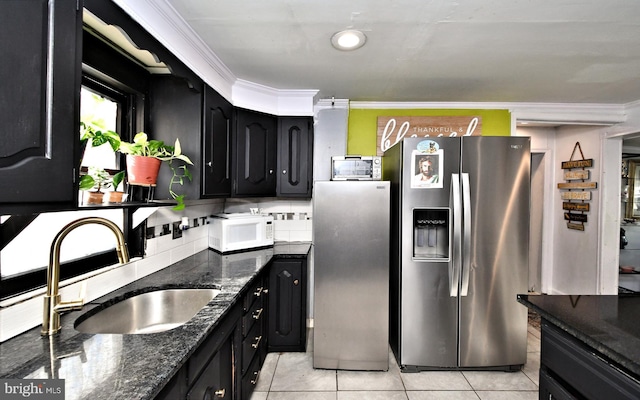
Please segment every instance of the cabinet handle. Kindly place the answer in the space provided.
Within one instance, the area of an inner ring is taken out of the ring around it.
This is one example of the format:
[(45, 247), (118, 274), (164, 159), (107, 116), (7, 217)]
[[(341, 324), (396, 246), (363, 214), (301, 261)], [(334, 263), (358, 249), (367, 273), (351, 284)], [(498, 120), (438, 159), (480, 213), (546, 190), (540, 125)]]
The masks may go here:
[(287, 172), (288, 171), (284, 170), (283, 169), (282, 174), (286, 174)]
[(255, 337), (256, 341), (256, 342), (251, 345), (254, 349), (257, 349), (262, 338), (262, 335)]
[(254, 293), (255, 298), (256, 297), (260, 297), (261, 293), (263, 292), (263, 288), (261, 287), (259, 287), (259, 289), (258, 287)]
[(216, 397), (221, 398), (225, 397), (226, 391), (224, 388), (215, 391), (214, 394)]
[(261, 291), (265, 294), (268, 294), (269, 291), (268, 288), (265, 288)]
[(212, 167), (212, 163), (210, 160), (207, 164), (208, 167)]
[(253, 314), (252, 317), (252, 318), (257, 320), (261, 318), (260, 317), (263, 311), (263, 308), (261, 308), (255, 311), (257, 312)]
[(258, 381), (259, 377), (260, 371), (256, 371), (252, 374), (254, 374), (254, 379), (253, 379), (249, 382), (253, 385), (256, 385)]
[(294, 286), (298, 286), (299, 284), (299, 280), (297, 279), (296, 278), (293, 282)]
[(269, 172), (270, 175), (274, 174), (273, 173), (273, 169), (270, 169)]

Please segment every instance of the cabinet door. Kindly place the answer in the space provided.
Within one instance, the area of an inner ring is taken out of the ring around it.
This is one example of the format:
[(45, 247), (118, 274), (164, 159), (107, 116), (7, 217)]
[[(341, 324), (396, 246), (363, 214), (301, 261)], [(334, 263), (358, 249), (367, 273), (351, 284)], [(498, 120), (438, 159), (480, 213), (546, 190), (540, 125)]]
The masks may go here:
[(231, 196), (230, 156), (231, 134), (233, 107), (230, 103), (210, 87), (205, 86), (203, 117), (203, 169), (202, 192), (203, 197)]
[(278, 259), (273, 262), (270, 270), (269, 289), (269, 314), (268, 341), (269, 351), (305, 351), (306, 345), (306, 261), (298, 259)]
[(278, 157), (277, 194), (280, 197), (302, 197), (311, 198), (313, 155), (313, 138), (312, 117), (280, 117), (278, 121), (278, 149), (279, 153)]
[[(178, 183), (173, 185), (173, 190), (178, 194), (184, 194), (187, 201), (200, 198), (201, 163), (200, 159), (202, 130), (201, 121), (203, 90), (203, 84), (196, 85), (182, 78), (166, 75), (152, 77), (150, 84), (150, 92), (149, 97), (150, 109), (149, 136), (153, 139), (162, 140), (167, 144), (173, 146), (177, 137), (180, 139), (182, 153), (188, 156), (194, 164), (187, 167), (192, 175), (192, 181), (185, 179), (183, 186)], [(155, 191), (155, 198), (160, 199), (170, 199), (169, 186), (173, 174), (168, 164), (164, 161), (161, 166)], [(182, 164), (180, 160), (172, 162), (176, 168)]]
[(0, 65), (0, 80), (2, 84), (0, 96), (0, 179), (3, 189), (0, 193), (0, 203), (47, 203), (60, 202), (68, 206), (77, 203), (76, 164), (79, 139), (79, 104), (81, 73), (81, 52), (82, 2), (75, 0), (6, 0), (0, 2), (0, 36), (2, 40), (2, 61)]
[(236, 116), (235, 147), (234, 152), (235, 156), (234, 165), (234, 196), (275, 196), (276, 190), (275, 184), (276, 152), (276, 133), (277, 119), (273, 116), (238, 108)]
[(188, 392), (187, 396), (187, 400), (232, 399), (233, 372), (232, 353), (232, 336), (229, 336), (222, 346), (216, 353), (207, 365), (200, 376)]

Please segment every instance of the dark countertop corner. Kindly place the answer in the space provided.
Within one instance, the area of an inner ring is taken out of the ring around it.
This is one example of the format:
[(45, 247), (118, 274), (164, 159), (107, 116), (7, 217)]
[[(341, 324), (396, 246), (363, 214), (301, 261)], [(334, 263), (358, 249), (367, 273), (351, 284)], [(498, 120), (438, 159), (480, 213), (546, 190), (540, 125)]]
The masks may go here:
[(582, 342), (625, 369), (637, 379), (640, 379), (640, 295), (534, 295), (522, 294), (518, 296), (518, 301), (537, 313), (546, 321)]

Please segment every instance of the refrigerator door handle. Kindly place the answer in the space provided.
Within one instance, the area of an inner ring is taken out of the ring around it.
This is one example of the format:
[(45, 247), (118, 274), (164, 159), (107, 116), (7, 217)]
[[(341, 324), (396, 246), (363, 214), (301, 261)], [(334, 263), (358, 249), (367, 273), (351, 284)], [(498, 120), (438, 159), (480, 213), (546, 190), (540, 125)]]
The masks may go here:
[(460, 294), (462, 296), (467, 296), (468, 292), (469, 284), (471, 261), (471, 217), (470, 181), (468, 173), (461, 173), (462, 201), (463, 212), (462, 231), (463, 238), (462, 243), (462, 265), (461, 272), (462, 276)]
[(453, 231), (453, 248), (451, 260), (449, 263), (449, 281), (450, 297), (457, 297), (458, 293), (461, 267), (462, 257), (462, 210), (462, 206), (460, 190), (460, 181), (459, 174), (452, 174), (451, 183), (450, 202), (450, 206), (452, 209)]

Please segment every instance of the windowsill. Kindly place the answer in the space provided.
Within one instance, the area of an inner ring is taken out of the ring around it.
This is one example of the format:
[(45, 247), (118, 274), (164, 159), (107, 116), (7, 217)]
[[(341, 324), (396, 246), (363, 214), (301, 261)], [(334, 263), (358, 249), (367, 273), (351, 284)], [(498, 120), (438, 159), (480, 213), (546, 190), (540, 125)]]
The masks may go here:
[[(142, 259), (142, 257), (135, 257), (130, 260), (129, 263), (121, 264), (120, 263), (109, 266), (74, 277), (63, 281), (59, 282), (59, 290), (76, 283), (105, 273)], [(0, 301), (0, 308), (5, 308), (38, 297), (43, 296), (46, 292), (47, 288), (45, 286), (40, 288), (1, 300)]]
[(80, 211), (98, 209), (132, 209), (169, 206), (175, 206), (177, 203), (173, 201), (167, 201), (156, 200), (149, 202), (138, 201), (134, 202), (114, 203), (91, 205), (81, 205), (66, 203), (43, 203), (37, 204), (33, 203), (25, 204), (7, 204), (2, 206), (2, 215), (12, 215), (35, 214), (49, 212), (76, 211)]

